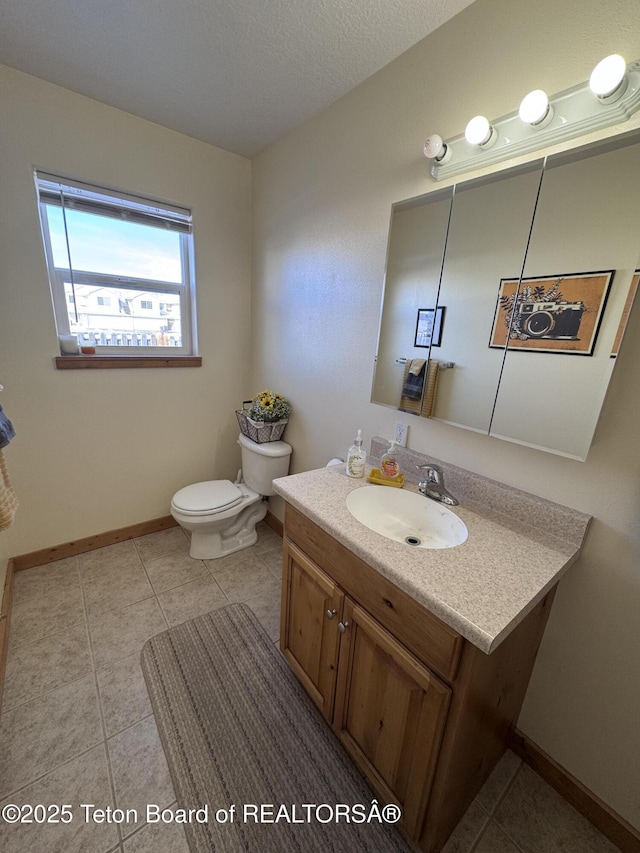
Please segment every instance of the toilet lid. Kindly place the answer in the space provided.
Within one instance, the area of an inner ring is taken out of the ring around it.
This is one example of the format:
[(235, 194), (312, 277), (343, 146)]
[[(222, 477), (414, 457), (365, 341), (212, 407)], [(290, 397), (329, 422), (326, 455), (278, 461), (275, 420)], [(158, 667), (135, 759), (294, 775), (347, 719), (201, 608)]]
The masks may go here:
[(173, 498), (173, 504), (177, 509), (192, 513), (203, 513), (221, 512), (229, 509), (241, 502), (244, 496), (239, 488), (229, 480), (215, 480), (202, 482), (190, 485), (178, 491)]

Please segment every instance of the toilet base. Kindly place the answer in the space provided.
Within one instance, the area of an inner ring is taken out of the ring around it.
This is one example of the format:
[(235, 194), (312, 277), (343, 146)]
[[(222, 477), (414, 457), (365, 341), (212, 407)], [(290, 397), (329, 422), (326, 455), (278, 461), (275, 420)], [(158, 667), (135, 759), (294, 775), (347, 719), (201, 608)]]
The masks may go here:
[(267, 501), (259, 500), (243, 510), (233, 524), (226, 529), (218, 530), (207, 530), (197, 529), (196, 525), (182, 525), (186, 529), (191, 528), (191, 537), (190, 556), (195, 559), (204, 560), (210, 560), (217, 559), (251, 546), (257, 542), (258, 535), (255, 529), (257, 523), (265, 518), (267, 511)]
[(251, 546), (257, 542), (258, 536), (255, 529), (243, 536), (235, 536), (224, 538), (219, 533), (208, 533), (192, 532), (191, 537), (190, 556), (195, 559), (204, 560), (219, 558)]

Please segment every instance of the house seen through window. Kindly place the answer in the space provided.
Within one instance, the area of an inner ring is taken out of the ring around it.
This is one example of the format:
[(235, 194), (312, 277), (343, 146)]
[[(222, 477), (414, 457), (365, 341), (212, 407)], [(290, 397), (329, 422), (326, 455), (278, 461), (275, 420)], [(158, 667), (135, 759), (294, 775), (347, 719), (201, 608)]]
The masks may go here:
[(140, 355), (191, 355), (195, 352), (194, 281), (193, 243), (190, 211), (126, 194), (122, 194), (38, 172), (36, 176), (43, 236), (58, 335), (77, 335), (80, 346), (95, 346), (97, 354)]

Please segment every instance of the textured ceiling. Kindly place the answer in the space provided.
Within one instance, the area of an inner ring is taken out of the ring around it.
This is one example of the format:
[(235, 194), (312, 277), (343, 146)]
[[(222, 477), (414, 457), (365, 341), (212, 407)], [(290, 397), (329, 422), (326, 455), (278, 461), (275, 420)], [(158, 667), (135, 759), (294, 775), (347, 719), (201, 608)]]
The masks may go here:
[(229, 0), (0, 0), (0, 62), (165, 126), (245, 156), (251, 156), (356, 86), (468, 5), (470, 0)]

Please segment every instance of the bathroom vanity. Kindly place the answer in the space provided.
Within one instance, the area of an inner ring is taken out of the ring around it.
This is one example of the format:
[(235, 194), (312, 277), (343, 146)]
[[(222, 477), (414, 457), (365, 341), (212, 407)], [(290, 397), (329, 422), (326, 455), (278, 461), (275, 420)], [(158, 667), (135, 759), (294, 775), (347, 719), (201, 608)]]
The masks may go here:
[[(439, 851), (506, 748), (510, 728), (517, 720), (559, 578), (578, 556), (590, 520), (588, 516), (446, 465), (447, 484), (461, 501), (455, 511), (468, 527), (469, 537), (461, 546), (439, 550), (416, 549), (383, 537), (360, 524), (346, 509), (345, 499), (352, 490), (371, 486), (346, 476), (341, 465), (279, 479), (273, 485), (285, 500), (284, 565), (280, 645), (285, 658), (381, 801), (401, 805), (403, 830), (423, 851)], [(403, 469), (408, 470), (413, 458), (427, 459), (404, 450)]]

